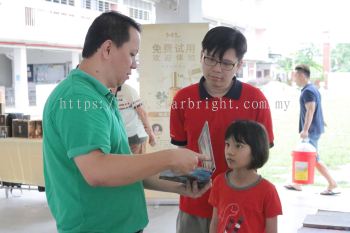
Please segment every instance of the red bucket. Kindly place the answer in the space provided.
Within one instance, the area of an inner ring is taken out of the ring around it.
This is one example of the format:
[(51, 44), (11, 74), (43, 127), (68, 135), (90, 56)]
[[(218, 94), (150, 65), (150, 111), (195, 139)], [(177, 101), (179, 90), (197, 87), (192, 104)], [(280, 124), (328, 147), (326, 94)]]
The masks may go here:
[(293, 181), (294, 183), (303, 184), (313, 184), (314, 182), (314, 173), (316, 161), (316, 152), (315, 152), (292, 151), (293, 162), (292, 171)]

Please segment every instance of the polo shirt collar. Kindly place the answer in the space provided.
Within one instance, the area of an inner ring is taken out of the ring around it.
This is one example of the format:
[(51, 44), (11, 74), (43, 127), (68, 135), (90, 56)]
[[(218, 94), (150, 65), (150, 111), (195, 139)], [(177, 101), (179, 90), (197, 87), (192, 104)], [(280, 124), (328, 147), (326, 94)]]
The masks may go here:
[[(223, 96), (232, 99), (238, 100), (240, 98), (242, 90), (242, 84), (234, 75), (233, 80), (233, 84), (226, 94)], [(205, 79), (203, 75), (199, 83), (199, 89), (200, 99), (207, 99), (214, 98), (214, 97), (210, 95), (207, 91), (204, 86)]]
[(110, 94), (110, 90), (105, 86), (98, 80), (92, 76), (78, 68), (71, 71), (73, 77), (77, 77), (81, 79), (89, 84), (95, 88), (101, 95), (106, 96), (109, 94)]
[(307, 87), (311, 85), (312, 84), (308, 83), (300, 90), (303, 91), (307, 88)]

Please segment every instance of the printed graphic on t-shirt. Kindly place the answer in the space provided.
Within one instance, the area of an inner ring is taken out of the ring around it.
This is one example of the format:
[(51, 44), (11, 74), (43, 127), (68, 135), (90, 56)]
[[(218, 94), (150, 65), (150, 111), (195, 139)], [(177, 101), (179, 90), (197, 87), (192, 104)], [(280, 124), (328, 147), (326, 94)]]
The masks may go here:
[(227, 206), (219, 218), (219, 224), (225, 226), (223, 233), (235, 233), (239, 232), (239, 230), (243, 221), (243, 218), (240, 214), (239, 216), (240, 209), (239, 205), (236, 203), (232, 203)]
[(134, 101), (128, 100), (124, 95), (120, 93), (118, 96), (118, 99), (119, 109), (122, 110), (129, 108), (136, 108), (142, 105), (142, 103), (141, 99), (138, 99)]

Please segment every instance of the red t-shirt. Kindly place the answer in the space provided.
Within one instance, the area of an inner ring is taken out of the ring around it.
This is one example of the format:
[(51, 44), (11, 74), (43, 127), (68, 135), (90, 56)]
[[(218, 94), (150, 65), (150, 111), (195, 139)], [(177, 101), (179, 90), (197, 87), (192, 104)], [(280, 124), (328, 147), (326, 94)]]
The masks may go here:
[[(271, 115), (268, 102), (262, 92), (258, 89), (248, 84), (236, 80), (232, 87), (224, 97), (220, 98), (213, 98), (208, 94), (203, 85), (205, 80), (203, 77), (200, 82), (184, 88), (179, 91), (174, 98), (170, 114), (170, 131), (171, 141), (173, 145), (183, 146), (194, 151), (199, 152), (198, 145), (198, 139), (205, 121), (208, 121), (216, 168), (213, 178), (218, 174), (224, 172), (228, 169), (224, 154), (225, 141), (224, 136), (227, 128), (233, 121), (240, 120), (254, 120), (264, 125), (268, 134), (270, 144), (273, 145), (273, 135)], [(209, 191), (201, 197), (196, 199), (180, 196), (180, 209), (189, 214), (209, 219), (212, 215), (212, 206), (208, 203)]]
[(230, 184), (226, 175), (228, 173), (219, 174), (214, 181), (209, 200), (210, 204), (217, 209), (218, 217), (218, 226), (217, 233), (233, 232), (240, 218), (241, 220), (239, 230), (236, 232), (243, 233), (265, 233), (266, 224), (266, 219), (269, 218), (275, 217), (282, 214), (282, 209), (280, 200), (277, 192), (273, 184), (262, 178), (254, 185), (245, 189), (236, 188)]

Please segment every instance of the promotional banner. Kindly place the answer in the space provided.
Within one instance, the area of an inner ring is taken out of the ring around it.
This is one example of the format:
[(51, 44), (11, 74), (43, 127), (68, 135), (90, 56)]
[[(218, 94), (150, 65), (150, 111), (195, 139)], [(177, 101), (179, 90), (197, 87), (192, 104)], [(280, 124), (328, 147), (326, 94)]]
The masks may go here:
[(193, 83), (198, 82), (202, 74), (200, 60), (201, 46), (201, 42), (209, 27), (208, 23), (197, 23), (193, 24), (162, 24), (142, 25), (142, 35), (140, 51), (140, 63), (139, 67), (140, 81), (140, 94), (149, 117), (152, 128), (156, 136), (157, 142), (155, 147), (148, 146), (147, 151), (149, 152), (171, 148), (169, 126), (169, 119), (172, 100), (177, 91)]

